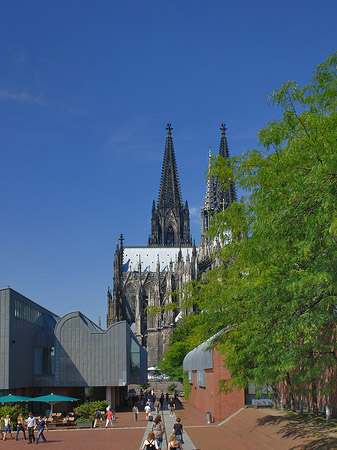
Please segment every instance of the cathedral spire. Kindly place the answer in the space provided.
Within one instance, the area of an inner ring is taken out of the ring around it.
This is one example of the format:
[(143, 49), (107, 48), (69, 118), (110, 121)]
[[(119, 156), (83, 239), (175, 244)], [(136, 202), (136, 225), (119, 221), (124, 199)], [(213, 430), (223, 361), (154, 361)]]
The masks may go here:
[(164, 157), (162, 170), (161, 181), (158, 203), (158, 208), (172, 209), (174, 208), (181, 209), (182, 203), (178, 174), (171, 132), (172, 130), (171, 124), (169, 121), (166, 128), (167, 134)]
[(166, 128), (167, 133), (161, 178), (157, 209), (155, 209), (155, 201), (152, 206), (151, 233), (149, 237), (149, 246), (187, 246), (191, 245), (189, 208), (187, 202), (183, 205), (175, 156), (172, 137), (172, 127), (169, 121)]
[[(229, 182), (229, 180), (221, 181), (217, 180), (216, 183), (217, 197), (217, 201), (218, 211), (226, 209), (228, 206), (236, 200), (236, 192), (235, 187), (233, 182)], [(221, 133), (220, 145), (219, 154), (221, 156), (226, 160), (230, 159), (229, 153), (226, 132), (227, 129), (224, 122), (223, 122), (220, 129)]]
[(215, 182), (214, 177), (211, 173), (212, 163), (211, 147), (209, 147), (209, 162), (207, 180), (206, 190), (206, 194), (204, 204), (204, 209), (207, 211), (216, 211), (217, 205), (217, 198)]
[(224, 122), (222, 122), (220, 130), (222, 131), (221, 136), (219, 153), (224, 159), (228, 159), (229, 157), (228, 143), (227, 142), (226, 131), (227, 129)]

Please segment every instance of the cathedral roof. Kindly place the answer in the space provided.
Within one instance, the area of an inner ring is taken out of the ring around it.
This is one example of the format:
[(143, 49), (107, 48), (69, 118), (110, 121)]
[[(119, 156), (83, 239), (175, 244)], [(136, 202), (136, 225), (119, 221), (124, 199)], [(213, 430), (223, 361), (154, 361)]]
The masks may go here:
[(187, 254), (192, 255), (193, 247), (190, 247), (124, 247), (123, 272), (132, 271), (137, 271), (139, 266), (139, 262), (141, 262), (141, 271), (144, 272), (148, 271), (152, 272), (156, 272), (158, 260), (160, 265), (160, 271), (165, 271), (168, 269), (170, 261), (175, 262), (178, 258), (178, 254), (181, 249), (183, 259), (186, 259)]

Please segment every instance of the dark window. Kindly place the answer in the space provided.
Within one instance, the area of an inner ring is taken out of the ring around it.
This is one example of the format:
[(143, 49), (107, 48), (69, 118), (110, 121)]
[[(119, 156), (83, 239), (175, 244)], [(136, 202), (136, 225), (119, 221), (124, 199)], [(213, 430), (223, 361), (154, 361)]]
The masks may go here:
[(174, 231), (172, 226), (170, 226), (167, 231), (167, 245), (173, 246), (174, 244)]

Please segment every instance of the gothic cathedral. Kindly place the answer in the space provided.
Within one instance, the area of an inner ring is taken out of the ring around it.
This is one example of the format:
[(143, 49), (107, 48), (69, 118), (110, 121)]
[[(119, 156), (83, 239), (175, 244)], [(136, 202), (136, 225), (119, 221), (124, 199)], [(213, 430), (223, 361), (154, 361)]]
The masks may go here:
[[(114, 259), (113, 290), (108, 289), (108, 304), (107, 327), (118, 321), (125, 320), (131, 325), (138, 340), (148, 351), (148, 366), (156, 366), (160, 360), (168, 345), (170, 336), (177, 321), (182, 313), (182, 296), (183, 288), (189, 281), (201, 279), (204, 275), (216, 262), (210, 257), (216, 246), (223, 245), (223, 242), (211, 240), (206, 235), (211, 216), (229, 206), (236, 198), (234, 185), (225, 188), (215, 178), (208, 175), (205, 200), (201, 208), (201, 240), (198, 248), (192, 242), (190, 231), (190, 220), (188, 202), (183, 203), (181, 193), (172, 137), (172, 126), (168, 123), (165, 149), (157, 207), (153, 200), (151, 222), (151, 232), (147, 247), (124, 246), (124, 240), (122, 234), (118, 242)], [(226, 160), (229, 156), (225, 125), (222, 123), (219, 154)], [(163, 310), (163, 306), (168, 306), (174, 302), (178, 304), (176, 308)], [(171, 292), (177, 292), (173, 300)], [(145, 308), (154, 307), (149, 311)]]

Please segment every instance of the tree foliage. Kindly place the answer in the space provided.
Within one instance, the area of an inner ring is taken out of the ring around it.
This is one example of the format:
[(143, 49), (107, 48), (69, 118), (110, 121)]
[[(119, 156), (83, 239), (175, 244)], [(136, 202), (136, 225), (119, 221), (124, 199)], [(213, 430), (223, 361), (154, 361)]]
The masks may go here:
[(86, 402), (79, 406), (75, 408), (74, 407), (74, 412), (82, 419), (77, 421), (86, 420), (92, 420), (95, 418), (95, 414), (98, 408), (102, 411), (105, 411), (109, 404), (106, 400), (101, 401), (87, 402)]
[(282, 118), (271, 122), (259, 132), (259, 140), (263, 150), (248, 151), (241, 156), (224, 161), (220, 156), (214, 161), (212, 172), (220, 179), (231, 182), (248, 193), (246, 198), (214, 216), (209, 232), (212, 237), (221, 236), (230, 230), (232, 242), (218, 251), (223, 264), (210, 272), (192, 296), (201, 312), (194, 335), (200, 336), (200, 329), (207, 331), (208, 336), (229, 325), (234, 325), (220, 337), (219, 344), (231, 373), (232, 378), (229, 384), (245, 388), (250, 381), (262, 385), (288, 377), (294, 387), (314, 388), (324, 394), (335, 384), (336, 348), (335, 342), (336, 330), (337, 254), (337, 52), (317, 67), (309, 84), (301, 88), (293, 81), (286, 82), (269, 96), (269, 102), (283, 110)]
[(200, 331), (200, 327), (204, 328), (199, 315), (186, 314), (178, 323), (173, 334), (170, 337), (170, 342), (167, 350), (158, 366), (161, 371), (162, 372), (167, 375), (173, 380), (179, 380), (183, 379), (183, 360), (187, 353), (197, 345), (202, 342), (202, 336), (206, 333), (198, 334), (197, 330)]

